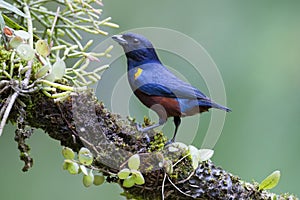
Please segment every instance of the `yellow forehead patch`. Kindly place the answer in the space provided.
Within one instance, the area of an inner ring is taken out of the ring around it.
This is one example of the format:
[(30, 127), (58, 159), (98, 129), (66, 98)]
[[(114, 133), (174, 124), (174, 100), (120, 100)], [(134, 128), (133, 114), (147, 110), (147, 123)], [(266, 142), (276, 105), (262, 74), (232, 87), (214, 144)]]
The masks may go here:
[(137, 68), (137, 70), (135, 74), (134, 75), (134, 80), (136, 80), (141, 74), (143, 70), (141, 68)]

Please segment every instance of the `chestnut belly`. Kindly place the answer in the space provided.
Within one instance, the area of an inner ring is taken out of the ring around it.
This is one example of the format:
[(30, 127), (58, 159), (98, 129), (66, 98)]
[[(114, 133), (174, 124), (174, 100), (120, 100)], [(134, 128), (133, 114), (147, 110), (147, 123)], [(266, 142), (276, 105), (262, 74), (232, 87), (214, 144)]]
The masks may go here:
[(178, 102), (176, 98), (171, 98), (159, 96), (156, 96), (148, 95), (144, 93), (139, 90), (135, 90), (134, 94), (136, 95), (143, 104), (156, 112), (161, 118), (165, 118), (175, 116), (182, 116), (181, 110)]

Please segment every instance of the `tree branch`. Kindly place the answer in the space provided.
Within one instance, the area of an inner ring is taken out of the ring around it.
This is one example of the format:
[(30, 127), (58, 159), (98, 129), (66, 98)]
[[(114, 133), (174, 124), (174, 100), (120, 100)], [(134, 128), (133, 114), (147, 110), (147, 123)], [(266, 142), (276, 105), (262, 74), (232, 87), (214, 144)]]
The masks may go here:
[[(124, 189), (124, 194), (127, 198), (146, 199), (239, 199), (275, 199), (296, 199), (296, 197), (287, 194), (279, 195), (273, 194), (266, 190), (260, 191), (257, 184), (246, 183), (236, 176), (219, 167), (216, 167), (211, 161), (201, 162), (195, 171), (192, 169), (189, 156), (186, 156), (186, 152), (179, 148), (179, 151), (171, 152), (168, 148), (164, 148), (161, 144), (166, 140), (160, 132), (148, 132), (151, 142), (147, 143), (146, 137), (136, 131), (135, 125), (132, 121), (122, 119), (119, 115), (109, 112), (102, 103), (97, 101), (92, 91), (87, 91), (79, 93), (75, 93), (63, 102), (54, 103), (53, 99), (51, 99), (42, 94), (37, 92), (29, 97), (20, 97), (23, 102), (27, 105), (24, 109), (26, 114), (24, 120), (25, 124), (31, 127), (43, 129), (49, 136), (61, 142), (61, 145), (69, 147), (76, 151), (85, 146), (94, 154), (95, 158), (93, 167), (100, 170), (106, 177), (107, 182), (114, 182), (120, 184)], [(137, 153), (141, 156), (141, 165), (140, 170), (143, 174), (145, 181), (145, 185), (136, 185), (130, 188), (126, 188), (122, 186), (122, 181), (116, 175), (127, 161), (129, 157)], [(170, 160), (174, 163), (179, 160), (171, 173), (166, 170), (161, 164), (163, 159)], [(8, 119), (14, 122), (18, 121), (19, 111), (15, 105)], [(1, 95), (0, 102), (5, 98)]]

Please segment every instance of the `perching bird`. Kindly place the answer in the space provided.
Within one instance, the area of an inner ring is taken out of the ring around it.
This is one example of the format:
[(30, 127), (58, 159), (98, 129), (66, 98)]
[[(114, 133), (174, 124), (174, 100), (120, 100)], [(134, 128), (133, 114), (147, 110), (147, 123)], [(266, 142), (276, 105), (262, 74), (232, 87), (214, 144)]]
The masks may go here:
[(133, 33), (127, 33), (120, 35), (114, 35), (112, 38), (122, 46), (125, 52), (127, 58), (128, 72), (128, 81), (134, 93), (142, 103), (156, 112), (159, 117), (159, 123), (144, 128), (138, 127), (138, 131), (147, 131), (164, 124), (169, 117), (174, 117), (175, 131), (170, 142), (174, 142), (178, 128), (181, 122), (181, 117), (189, 116), (207, 111), (210, 108), (217, 108), (228, 112), (230, 109), (214, 102), (196, 88), (185, 82), (177, 77), (164, 66), (159, 59), (153, 46), (148, 39), (141, 35)]

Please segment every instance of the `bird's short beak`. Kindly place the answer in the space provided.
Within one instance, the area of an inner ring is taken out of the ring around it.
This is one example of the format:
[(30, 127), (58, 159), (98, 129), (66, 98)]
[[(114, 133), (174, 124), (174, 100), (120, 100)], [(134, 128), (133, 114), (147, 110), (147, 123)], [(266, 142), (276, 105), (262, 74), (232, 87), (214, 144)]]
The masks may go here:
[(129, 44), (127, 42), (123, 37), (123, 35), (113, 35), (112, 38), (114, 40), (120, 44), (121, 45)]

